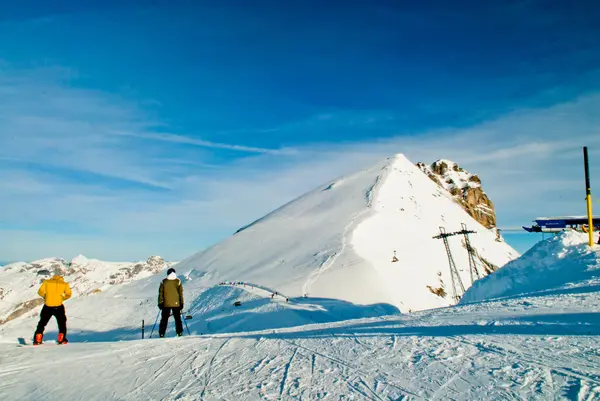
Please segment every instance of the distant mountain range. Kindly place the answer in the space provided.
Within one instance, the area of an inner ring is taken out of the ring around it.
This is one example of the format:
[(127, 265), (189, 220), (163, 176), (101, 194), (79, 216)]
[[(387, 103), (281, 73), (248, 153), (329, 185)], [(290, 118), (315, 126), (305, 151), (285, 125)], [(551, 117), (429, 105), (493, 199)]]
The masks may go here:
[(21, 316), (36, 307), (42, 304), (43, 300), (36, 294), (40, 284), (44, 279), (56, 274), (62, 275), (72, 288), (74, 297), (96, 294), (103, 291), (112, 286), (116, 286), (153, 275), (173, 265), (175, 262), (167, 262), (158, 256), (152, 256), (145, 261), (133, 262), (107, 262), (94, 259), (88, 259), (81, 255), (69, 261), (59, 258), (48, 258), (34, 261), (30, 263), (22, 262), (11, 263), (0, 269), (0, 325)]

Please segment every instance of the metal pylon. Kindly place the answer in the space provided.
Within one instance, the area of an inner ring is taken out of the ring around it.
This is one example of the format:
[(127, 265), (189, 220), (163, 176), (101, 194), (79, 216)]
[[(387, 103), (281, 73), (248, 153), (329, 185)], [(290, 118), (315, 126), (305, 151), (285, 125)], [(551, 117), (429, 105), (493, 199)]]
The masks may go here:
[(462, 230), (456, 233), (459, 234), (463, 234), (465, 242), (465, 246), (467, 250), (468, 254), (469, 262), (469, 267), (471, 282), (472, 285), (475, 281), (474, 274), (476, 275), (478, 280), (481, 277), (477, 269), (476, 261), (475, 260), (474, 249), (472, 248), (468, 234), (477, 232), (467, 229), (466, 223), (461, 223)]
[[(449, 262), (451, 276), (451, 280), (454, 296), (455, 301), (458, 303), (461, 297), (465, 292), (464, 286), (459, 274), (454, 260), (452, 255), (448, 241), (448, 237), (455, 235), (457, 233), (446, 233), (445, 228), (440, 226), (440, 234), (432, 238), (443, 240)], [(461, 293), (458, 293), (457, 285), (459, 286)]]

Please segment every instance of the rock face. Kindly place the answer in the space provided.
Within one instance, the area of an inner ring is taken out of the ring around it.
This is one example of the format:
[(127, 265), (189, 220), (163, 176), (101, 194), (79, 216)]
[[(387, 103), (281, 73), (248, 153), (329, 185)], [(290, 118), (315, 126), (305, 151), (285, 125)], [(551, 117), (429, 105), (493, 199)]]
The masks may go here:
[(136, 263), (131, 266), (123, 267), (113, 274), (109, 276), (109, 284), (113, 285), (125, 283), (132, 280), (141, 275), (146, 276), (155, 274), (167, 267), (167, 262), (159, 256), (152, 256), (145, 262), (140, 262)]
[(151, 276), (172, 266), (175, 262), (167, 262), (159, 256), (152, 256), (145, 261), (135, 262), (108, 262), (92, 259), (80, 255), (69, 261), (59, 258), (48, 258), (27, 263), (21, 262), (8, 265), (0, 269), (0, 325), (23, 315), (42, 304), (43, 300), (37, 295), (37, 291), (42, 281), (55, 275), (61, 275), (71, 286), (73, 293), (73, 297), (91, 295), (105, 290), (111, 286), (119, 285), (143, 278)]
[(441, 159), (428, 166), (421, 162), (416, 164), (426, 175), (440, 186), (445, 189), (452, 195), (456, 202), (460, 204), (466, 212), (486, 228), (496, 228), (496, 216), (493, 204), (485, 192), (483, 191), (480, 178), (476, 175), (469, 173), (452, 161)]

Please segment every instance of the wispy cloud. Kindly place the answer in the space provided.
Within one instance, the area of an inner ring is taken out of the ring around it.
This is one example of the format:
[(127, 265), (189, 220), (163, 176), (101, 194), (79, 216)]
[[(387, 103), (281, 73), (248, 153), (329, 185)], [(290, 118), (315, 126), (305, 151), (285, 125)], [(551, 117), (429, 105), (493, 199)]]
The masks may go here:
[(151, 133), (131, 132), (117, 131), (112, 134), (138, 138), (156, 141), (175, 143), (183, 144), (216, 149), (223, 149), (243, 152), (269, 154), (280, 155), (291, 154), (295, 153), (295, 150), (291, 148), (275, 149), (263, 148), (232, 144), (219, 143), (175, 134), (165, 133)]
[[(440, 158), (453, 159), (467, 169), (481, 176), (485, 189), (496, 205), (500, 226), (519, 226), (539, 215), (584, 213), (583, 188), (582, 146), (590, 146), (592, 171), (600, 171), (600, 116), (595, 112), (600, 106), (600, 94), (594, 94), (546, 108), (533, 108), (512, 113), (488, 122), (467, 128), (438, 130), (414, 135), (406, 135), (401, 132), (390, 138), (374, 138), (370, 140), (351, 143), (319, 143), (299, 148), (297, 156), (283, 160), (266, 155), (242, 160), (229, 167), (227, 171), (232, 178), (220, 180), (220, 188), (210, 192), (231, 196), (237, 189), (244, 188), (242, 197), (249, 197), (255, 193), (259, 201), (237, 199), (251, 209), (255, 209), (254, 218), (336, 176), (354, 172), (394, 153), (403, 153), (413, 161), (431, 162)], [(243, 176), (243, 184), (236, 181)]]
[[(593, 173), (600, 169), (600, 94), (587, 96), (546, 108), (522, 110), (469, 128), (436, 130), (415, 135), (398, 131), (397, 135), (351, 142), (321, 142), (290, 148), (273, 149), (205, 141), (186, 134), (156, 132), (155, 128), (168, 129), (162, 122), (148, 117), (138, 105), (104, 93), (72, 87), (61, 81), (64, 71), (13, 72), (0, 79), (0, 200), (0, 208), (4, 211), (0, 226), (0, 258), (9, 260), (58, 255), (69, 257), (79, 253), (111, 259), (138, 259), (155, 252), (172, 259), (182, 258), (229, 235), (238, 228), (311, 189), (338, 176), (352, 173), (395, 153), (404, 153), (413, 161), (430, 162), (439, 158), (453, 159), (482, 178), (485, 189), (495, 203), (501, 226), (518, 226), (541, 214), (584, 213), (581, 146), (590, 145)], [(273, 132), (283, 129), (312, 130), (397, 121), (396, 117), (385, 112), (339, 113), (324, 112), (300, 121), (261, 129)], [(242, 157), (216, 163), (212, 153), (221, 149), (236, 152)]]
[[(186, 164), (181, 162), (181, 144), (199, 148), (220, 149), (248, 153), (288, 154), (294, 151), (290, 149), (267, 149), (236, 144), (219, 143), (178, 135), (155, 132), (155, 128), (164, 125), (148, 117), (136, 104), (105, 93), (70, 86), (63, 81), (77, 74), (71, 70), (62, 68), (48, 68), (29, 71), (6, 70), (0, 79), (0, 113), (3, 123), (0, 127), (0, 159), (17, 163), (69, 170), (74, 174), (82, 172), (165, 189), (170, 188), (174, 181), (186, 175), (192, 168), (183, 168)], [(185, 149), (186, 156), (197, 163), (210, 158), (208, 153), (201, 150)], [(157, 159), (163, 160), (160, 164), (150, 164)], [(161, 142), (163, 146), (155, 146), (151, 142)]]
[(337, 129), (368, 128), (380, 126), (388, 128), (399, 116), (389, 111), (383, 110), (356, 110), (352, 111), (340, 110), (335, 110), (326, 112), (309, 115), (304, 118), (294, 121), (287, 122), (273, 127), (266, 127), (241, 131), (238, 133), (254, 133), (289, 132), (300, 132), (304, 130), (315, 130), (319, 131)]

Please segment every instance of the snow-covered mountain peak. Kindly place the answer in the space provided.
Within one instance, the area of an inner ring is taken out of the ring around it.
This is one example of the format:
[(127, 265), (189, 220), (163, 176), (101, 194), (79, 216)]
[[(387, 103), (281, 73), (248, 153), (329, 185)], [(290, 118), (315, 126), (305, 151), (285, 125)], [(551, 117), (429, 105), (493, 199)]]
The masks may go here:
[[(362, 304), (389, 303), (403, 311), (424, 309), (453, 304), (450, 272), (443, 242), (433, 239), (442, 225), (449, 231), (460, 230), (462, 222), (478, 232), (471, 239), (479, 261), (479, 272), (483, 275), (519, 255), (507, 245), (496, 241), (496, 233), (483, 227), (454, 202), (448, 191), (434, 183), (402, 154), (397, 154), (363, 171), (331, 181), (289, 203), (240, 230), (232, 237), (183, 261), (175, 269), (191, 278), (208, 277), (214, 280), (253, 282), (278, 290), (292, 297), (304, 295), (337, 299)], [(449, 240), (465, 287), (470, 285), (468, 256), (461, 237), (453, 237)], [(441, 287), (446, 291), (433, 291)]]
[(158, 256), (152, 256), (147, 259), (146, 264), (150, 266), (158, 267), (162, 269), (166, 263), (166, 262), (162, 257)]
[(89, 259), (85, 257), (86, 256), (79, 254), (81, 255), (79, 255), (75, 257), (71, 260), (71, 264), (82, 265), (88, 264), (89, 263)]
[(391, 161), (391, 163), (401, 162), (399, 163), (411, 163), (404, 153), (396, 153), (391, 157), (387, 159)]

